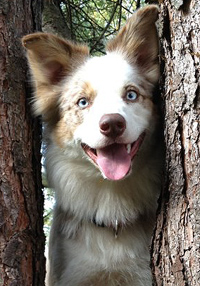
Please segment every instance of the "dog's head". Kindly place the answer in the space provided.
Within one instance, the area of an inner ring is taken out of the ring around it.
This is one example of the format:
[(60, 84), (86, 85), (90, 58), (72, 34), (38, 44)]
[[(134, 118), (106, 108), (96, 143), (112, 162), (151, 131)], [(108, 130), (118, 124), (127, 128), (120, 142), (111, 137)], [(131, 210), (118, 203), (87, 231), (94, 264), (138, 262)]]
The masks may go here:
[(152, 132), (154, 128), (152, 90), (159, 77), (158, 54), (158, 40), (155, 24), (158, 14), (157, 6), (151, 5), (137, 11), (133, 15), (115, 38), (107, 44), (107, 54), (103, 56), (90, 58), (87, 46), (78, 45), (49, 34), (37, 33), (23, 37), (23, 44), (26, 48), (36, 90), (34, 106), (36, 114), (42, 115), (51, 132), (51, 138), (61, 149), (75, 141), (84, 154), (97, 166), (105, 177), (111, 180), (118, 180), (124, 178), (130, 171), (132, 161), (144, 140), (148, 140), (148, 133)]

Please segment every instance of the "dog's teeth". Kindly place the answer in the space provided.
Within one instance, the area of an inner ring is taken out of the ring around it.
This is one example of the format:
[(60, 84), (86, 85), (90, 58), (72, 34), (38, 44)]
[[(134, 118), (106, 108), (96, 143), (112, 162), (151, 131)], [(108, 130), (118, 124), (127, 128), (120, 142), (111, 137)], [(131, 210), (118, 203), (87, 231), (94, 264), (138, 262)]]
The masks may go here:
[(131, 151), (131, 144), (127, 144), (127, 151), (129, 155)]

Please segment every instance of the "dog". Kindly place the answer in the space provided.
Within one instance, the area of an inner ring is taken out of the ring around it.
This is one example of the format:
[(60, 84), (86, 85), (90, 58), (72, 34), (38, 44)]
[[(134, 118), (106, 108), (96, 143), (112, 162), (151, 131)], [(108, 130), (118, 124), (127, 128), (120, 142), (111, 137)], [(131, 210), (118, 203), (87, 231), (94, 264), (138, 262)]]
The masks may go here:
[(158, 17), (158, 8), (154, 5), (149, 5), (136, 11), (113, 39), (109, 40), (106, 46), (106, 55), (91, 57), (87, 46), (68, 41), (51, 34), (39, 33), (28, 35), (23, 38), (23, 44), (26, 49), (35, 88), (34, 109), (36, 115), (42, 115), (47, 135), (46, 165), (49, 185), (55, 190), (56, 202), (50, 236), (47, 281), (47, 286), (118, 286), (152, 286), (149, 249), (155, 218), (156, 208), (162, 181), (162, 155), (159, 114), (153, 92), (159, 78), (158, 37), (155, 23)]

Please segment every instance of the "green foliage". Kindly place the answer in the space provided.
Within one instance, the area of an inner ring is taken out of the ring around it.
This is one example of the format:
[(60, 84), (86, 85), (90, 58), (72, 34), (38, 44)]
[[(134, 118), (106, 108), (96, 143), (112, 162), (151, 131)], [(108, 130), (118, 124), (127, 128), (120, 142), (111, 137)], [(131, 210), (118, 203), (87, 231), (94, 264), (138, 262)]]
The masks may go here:
[(126, 0), (107, 0), (109, 1), (101, 0), (69, 0), (61, 2), (61, 7), (67, 23), (69, 23), (69, 28), (71, 32), (71, 38), (76, 41), (85, 43), (89, 45), (92, 54), (100, 54), (104, 53), (105, 41), (112, 37), (120, 28), (125, 22), (128, 17), (132, 14), (135, 9), (141, 5), (144, 5), (144, 1)]
[(45, 200), (44, 211), (44, 232), (46, 237), (50, 236), (49, 235), (50, 228), (51, 224), (53, 208), (54, 203), (55, 203), (54, 199), (54, 195), (52, 189), (48, 188), (44, 188), (44, 196)]

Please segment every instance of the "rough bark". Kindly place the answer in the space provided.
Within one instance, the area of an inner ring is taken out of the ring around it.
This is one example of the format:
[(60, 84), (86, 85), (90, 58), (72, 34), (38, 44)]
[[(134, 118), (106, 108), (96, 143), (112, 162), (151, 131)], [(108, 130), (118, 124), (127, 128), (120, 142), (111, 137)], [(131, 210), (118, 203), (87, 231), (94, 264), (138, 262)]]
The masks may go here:
[(195, 286), (200, 285), (200, 213), (199, 209), (200, 195), (200, 129), (199, 125), (200, 115), (200, 81), (199, 77), (200, 71), (200, 1), (181, 1), (165, 0), (161, 6), (161, 24), (163, 28), (161, 32), (161, 58), (163, 65), (163, 76), (161, 81), (162, 93), (164, 101), (166, 153), (166, 164), (165, 185), (161, 197), (160, 204), (152, 249), (152, 265), (155, 281), (155, 285), (180, 286)]
[(50, 0), (44, 0), (44, 8), (42, 16), (42, 30), (47, 33), (52, 33), (67, 39), (71, 39), (71, 34), (66, 22), (62, 11), (60, 7), (60, 3), (63, 1), (58, 0), (54, 0), (48, 1)]
[(44, 285), (44, 246), (43, 223), (42, 215), (43, 213), (43, 199), (41, 191), (40, 158), (40, 144), (39, 125), (38, 121), (31, 118), (31, 109), (30, 102), (31, 92), (27, 82), (27, 68), (25, 56), (21, 44), (21, 36), (41, 29), (41, 0), (12, 0), (14, 1), (1, 0), (0, 3), (0, 286), (14, 285), (19, 286), (28, 286), (32, 285), (37, 286)]

